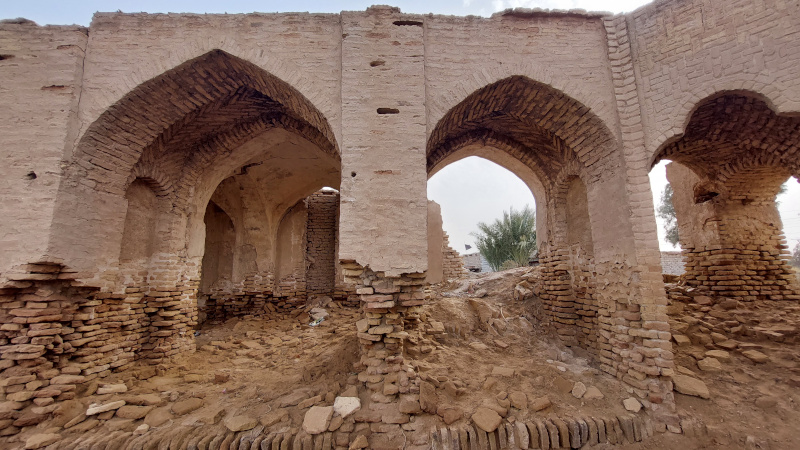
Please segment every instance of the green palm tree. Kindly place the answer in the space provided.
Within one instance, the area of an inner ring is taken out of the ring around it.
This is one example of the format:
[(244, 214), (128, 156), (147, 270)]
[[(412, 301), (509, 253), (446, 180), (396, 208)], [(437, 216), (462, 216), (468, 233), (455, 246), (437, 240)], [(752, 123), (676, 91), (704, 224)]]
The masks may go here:
[[(531, 256), (536, 250), (535, 212), (527, 206), (521, 211), (516, 211), (513, 207), (508, 211), (504, 211), (502, 219), (497, 219), (493, 224), (477, 223), (478, 231), (471, 234), (476, 238), (476, 245), (480, 253), (487, 261), (491, 268), (495, 271), (511, 266), (518, 267), (527, 265)], [(514, 262), (503, 265), (508, 261)]]

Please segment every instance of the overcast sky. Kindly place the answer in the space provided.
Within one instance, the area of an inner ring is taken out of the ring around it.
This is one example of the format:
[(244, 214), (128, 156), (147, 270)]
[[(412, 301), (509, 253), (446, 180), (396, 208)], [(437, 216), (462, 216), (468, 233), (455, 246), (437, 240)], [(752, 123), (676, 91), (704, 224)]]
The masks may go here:
[[(638, 0), (439, 0), (304, 0), (282, 1), (247, 0), (59, 0), (0, 0), (0, 18), (24, 17), (40, 24), (75, 24), (89, 26), (94, 11), (150, 12), (234, 13), (303, 11), (336, 13), (345, 10), (363, 10), (373, 3), (386, 3), (400, 7), (403, 12), (487, 16), (507, 8), (521, 7), (561, 9), (579, 8), (591, 11), (629, 12), (649, 2)], [(475, 245), (470, 233), (476, 230), (477, 222), (491, 222), (511, 207), (520, 209), (527, 205), (534, 206), (533, 196), (522, 181), (506, 170), (488, 161), (473, 157), (452, 164), (442, 170), (429, 180), (428, 197), (441, 205), (445, 231), (449, 234), (452, 247), (464, 254), (466, 244)], [(789, 244), (792, 248), (800, 239), (800, 185), (793, 179), (788, 182), (789, 191), (778, 200)], [(656, 205), (666, 182), (663, 164), (653, 169), (650, 175)], [(659, 226), (661, 249), (672, 249), (663, 239), (663, 227)]]

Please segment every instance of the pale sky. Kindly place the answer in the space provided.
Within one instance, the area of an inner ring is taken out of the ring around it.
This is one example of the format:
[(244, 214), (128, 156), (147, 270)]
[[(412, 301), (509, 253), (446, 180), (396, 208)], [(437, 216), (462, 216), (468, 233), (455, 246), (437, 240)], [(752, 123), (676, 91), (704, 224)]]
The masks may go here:
[[(344, 10), (363, 10), (375, 3), (386, 3), (400, 7), (403, 12), (487, 16), (507, 8), (519, 7), (561, 9), (579, 8), (590, 11), (629, 12), (649, 2), (638, 0), (441, 0), (434, 2), (427, 0), (337, 0), (333, 1), (311, 0), (278, 1), (260, 0), (57, 0), (0, 0), (0, 18), (24, 17), (40, 24), (75, 24), (88, 26), (95, 11), (149, 12), (236, 13), (263, 12), (295, 12), (300, 11), (337, 13)], [(428, 181), (428, 197), (441, 205), (445, 231), (449, 234), (452, 247), (464, 254), (466, 244), (475, 245), (470, 233), (476, 230), (477, 222), (491, 222), (511, 207), (520, 209), (527, 204), (534, 208), (533, 196), (524, 183), (510, 172), (486, 160), (474, 157), (454, 163), (443, 169)], [(779, 199), (782, 218), (789, 245), (793, 247), (800, 239), (800, 184), (794, 178), (788, 182), (789, 191)], [(650, 175), (654, 200), (657, 205), (666, 180), (662, 164), (653, 169)], [(663, 227), (659, 224), (660, 245), (665, 251), (672, 248), (663, 240)]]
[(593, 11), (628, 12), (648, 2), (639, 0), (487, 0), (358, 0), (296, 0), (290, 1), (256, 0), (50, 0), (0, 0), (0, 18), (10, 18), (23, 17), (34, 21), (41, 25), (50, 24), (75, 24), (88, 26), (95, 11), (109, 12), (113, 11), (161, 13), (172, 12), (213, 13), (287, 12), (322, 12), (337, 13), (344, 10), (364, 10), (372, 4), (388, 4), (399, 7), (403, 12), (424, 14), (428, 13), (458, 15), (476, 15), (489, 16), (495, 12), (510, 8), (519, 7), (561, 9), (572, 9), (577, 8)]

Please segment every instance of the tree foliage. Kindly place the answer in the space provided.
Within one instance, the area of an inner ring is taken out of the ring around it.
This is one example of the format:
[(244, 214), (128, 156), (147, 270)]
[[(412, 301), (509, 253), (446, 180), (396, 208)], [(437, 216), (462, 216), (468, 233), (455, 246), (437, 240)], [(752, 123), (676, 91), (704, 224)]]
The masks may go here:
[(792, 251), (790, 262), (790, 264), (796, 267), (800, 267), (800, 242), (798, 242), (795, 246)]
[(477, 225), (479, 231), (472, 233), (476, 240), (476, 244), (480, 253), (487, 261), (493, 270), (499, 271), (506, 261), (513, 261), (517, 267), (528, 265), (530, 256), (536, 249), (535, 213), (527, 206), (521, 211), (516, 211), (513, 207), (508, 211), (504, 211), (502, 219), (497, 219), (493, 224), (487, 224), (482, 222)]
[(660, 203), (657, 208), (657, 215), (666, 222), (664, 225), (666, 233), (666, 239), (673, 247), (678, 245), (679, 241), (678, 227), (676, 214), (672, 199), (673, 197), (673, 190), (669, 182), (665, 187), (662, 193)]

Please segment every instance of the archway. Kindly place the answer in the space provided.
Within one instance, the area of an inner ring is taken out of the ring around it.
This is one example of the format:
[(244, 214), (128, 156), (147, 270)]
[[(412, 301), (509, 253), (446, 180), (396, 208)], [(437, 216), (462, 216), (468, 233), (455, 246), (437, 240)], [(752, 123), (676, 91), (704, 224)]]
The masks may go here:
[(674, 191), (673, 199), (678, 221), (680, 241), (686, 266), (686, 283), (703, 290), (711, 297), (720, 300), (726, 297), (735, 297), (743, 301), (766, 300), (800, 300), (800, 288), (788, 264), (788, 251), (775, 201), (781, 185), (793, 176), (797, 178), (800, 171), (796, 155), (800, 139), (800, 118), (776, 115), (761, 96), (750, 92), (736, 91), (719, 93), (700, 102), (691, 115), (683, 135), (665, 144), (654, 157), (653, 165), (664, 158), (674, 161), (667, 168), (667, 175)]
[[(477, 145), (462, 152), (470, 156), (448, 162), (428, 178), (429, 215), (428, 220), (429, 248), (428, 281), (434, 283), (463, 277), (467, 271), (475, 273), (495, 271), (496, 267), (505, 263), (506, 268), (530, 264), (530, 259), (523, 261), (509, 261), (511, 255), (506, 253), (501, 261), (500, 256), (490, 261), (481, 256), (475, 234), (479, 223), (490, 225), (501, 219), (513, 209), (518, 215), (527, 208), (535, 215), (536, 202), (531, 189), (531, 181), (537, 183), (535, 176), (527, 183), (515, 174), (527, 173), (522, 165), (508, 155), (496, 149)], [(526, 235), (535, 246), (536, 238), (536, 228)], [(533, 247), (530, 256), (539, 256)], [(516, 172), (507, 169), (513, 166)], [(494, 161), (502, 161), (502, 165)]]
[[(541, 296), (546, 310), (565, 342), (595, 350), (595, 354), (613, 374), (616, 363), (606, 354), (596, 351), (598, 342), (608, 342), (596, 329), (598, 302), (614, 306), (619, 299), (612, 296), (595, 296), (589, 282), (601, 269), (597, 267), (596, 258), (609, 258), (611, 253), (625, 251), (605, 233), (600, 233), (600, 243), (594, 235), (610, 221), (624, 224), (627, 218), (620, 206), (604, 202), (600, 208), (601, 198), (625, 187), (615, 177), (621, 165), (615, 139), (603, 122), (586, 107), (551, 87), (522, 76), (513, 76), (477, 90), (443, 116), (431, 134), (428, 142), (427, 159), (429, 176), (451, 162), (469, 156), (482, 156), (510, 170), (528, 185), (536, 198), (537, 220), (537, 236), (546, 289)], [(630, 231), (623, 225), (614, 236), (615, 241), (623, 240)], [(570, 253), (570, 237), (579, 236), (574, 243), (575, 251)], [(576, 221), (589, 221), (578, 231)]]
[[(241, 58), (216, 50), (182, 64), (138, 86), (103, 113), (81, 136), (66, 172), (69, 182), (63, 183), (55, 217), (50, 251), (64, 258), (67, 265), (79, 272), (78, 278), (112, 292), (141, 317), (137, 321), (147, 332), (139, 355), (157, 361), (194, 347), (191, 331), (197, 320), (197, 296), (204, 265), (208, 268), (202, 289), (217, 290), (231, 297), (249, 292), (263, 304), (273, 293), (279, 223), (289, 209), (324, 186), (338, 187), (341, 168), (339, 151), (331, 127), (319, 111), (293, 87)], [(142, 255), (132, 253), (130, 242), (146, 240)], [(306, 245), (296, 240), (301, 249)]]

